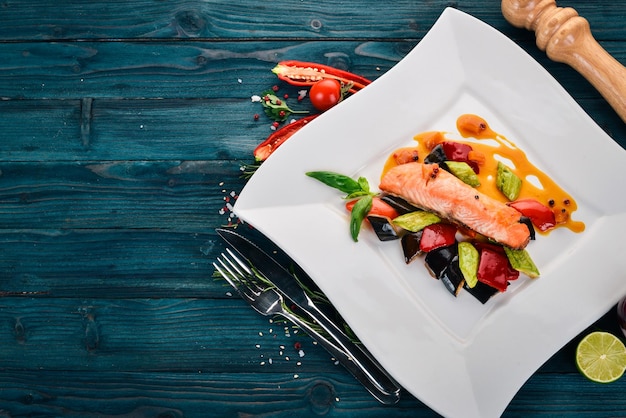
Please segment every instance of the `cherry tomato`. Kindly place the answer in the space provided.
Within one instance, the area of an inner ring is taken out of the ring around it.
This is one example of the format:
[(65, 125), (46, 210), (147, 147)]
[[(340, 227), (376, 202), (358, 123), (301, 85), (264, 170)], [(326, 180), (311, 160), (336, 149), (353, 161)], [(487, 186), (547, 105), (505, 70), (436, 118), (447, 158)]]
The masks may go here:
[(310, 100), (314, 107), (320, 111), (325, 111), (336, 105), (342, 98), (342, 92), (341, 83), (334, 79), (324, 79), (317, 82), (311, 87), (309, 94)]

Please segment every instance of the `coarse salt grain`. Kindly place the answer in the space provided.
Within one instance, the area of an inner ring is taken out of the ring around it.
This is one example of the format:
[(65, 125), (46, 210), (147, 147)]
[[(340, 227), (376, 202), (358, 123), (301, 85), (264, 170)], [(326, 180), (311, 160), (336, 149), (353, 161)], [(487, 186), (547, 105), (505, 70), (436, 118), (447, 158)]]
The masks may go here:
[(261, 97), (258, 95), (254, 95), (252, 96), (251, 97), (251, 101), (254, 102), (261, 102)]
[(299, 377), (299, 375), (298, 374), (294, 374), (294, 379), (298, 379)]
[(305, 354), (303, 350), (299, 350), (298, 353), (299, 357), (301, 358), (305, 356)]

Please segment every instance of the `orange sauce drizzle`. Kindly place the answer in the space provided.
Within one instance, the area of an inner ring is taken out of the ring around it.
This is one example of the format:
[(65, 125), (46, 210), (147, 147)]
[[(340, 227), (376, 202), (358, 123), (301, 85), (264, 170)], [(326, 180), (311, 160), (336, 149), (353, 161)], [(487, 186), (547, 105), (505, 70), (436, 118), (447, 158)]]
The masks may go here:
[(414, 138), (419, 145), (412, 147), (406, 147), (395, 150), (388, 158), (383, 169), (383, 175), (390, 169), (398, 164), (405, 163), (414, 158), (416, 150), (420, 162), (438, 144), (444, 141), (453, 141), (469, 144), (472, 148), (470, 159), (478, 162), (479, 168), (478, 176), (481, 184), (476, 189), (494, 198), (504, 202), (508, 201), (504, 195), (497, 189), (496, 180), (498, 159), (508, 166), (522, 181), (522, 185), (518, 199), (532, 198), (551, 208), (555, 214), (557, 222), (556, 227), (565, 227), (576, 233), (582, 232), (585, 228), (585, 223), (573, 220), (571, 214), (577, 210), (577, 202), (545, 173), (533, 165), (528, 159), (525, 153), (505, 137), (492, 130), (484, 119), (478, 116), (470, 114), (463, 114), (457, 120), (457, 129), (463, 138), (473, 138), (477, 141), (458, 141), (446, 138), (445, 133), (437, 131), (419, 133)]

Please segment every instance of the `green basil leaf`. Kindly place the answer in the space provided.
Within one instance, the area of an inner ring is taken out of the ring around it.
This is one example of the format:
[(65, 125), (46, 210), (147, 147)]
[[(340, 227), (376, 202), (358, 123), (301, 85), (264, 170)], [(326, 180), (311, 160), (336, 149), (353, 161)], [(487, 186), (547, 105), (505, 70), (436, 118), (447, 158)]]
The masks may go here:
[(339, 190), (350, 195), (350, 194), (362, 191), (361, 185), (355, 180), (347, 176), (335, 172), (325, 171), (314, 171), (310, 172), (305, 172), (307, 176), (314, 178), (329, 186)]
[(364, 220), (371, 209), (372, 205), (373, 199), (371, 195), (365, 195), (359, 199), (353, 207), (351, 213), (350, 226), (350, 230), (352, 238), (357, 243), (361, 226)]
[(367, 195), (370, 195), (371, 193), (361, 190), (351, 193), (344, 198), (347, 200)]
[(364, 177), (359, 177), (357, 181), (362, 191), (368, 193), (370, 192), (370, 188), (368, 180)]

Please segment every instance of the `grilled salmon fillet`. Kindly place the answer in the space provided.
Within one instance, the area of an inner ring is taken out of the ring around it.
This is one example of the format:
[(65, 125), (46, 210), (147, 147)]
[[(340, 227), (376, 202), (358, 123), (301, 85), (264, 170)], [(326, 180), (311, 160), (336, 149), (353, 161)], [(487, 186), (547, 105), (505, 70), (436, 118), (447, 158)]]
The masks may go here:
[(522, 249), (527, 245), (530, 239), (530, 232), (527, 226), (520, 222), (521, 214), (516, 210), (497, 200), (479, 192), (436, 164), (424, 164), (416, 162), (412, 162), (396, 166), (389, 170), (383, 177), (379, 186), (382, 191), (403, 198), (415, 206), (434, 213), (443, 218), (471, 229), (484, 236), (515, 249)]

